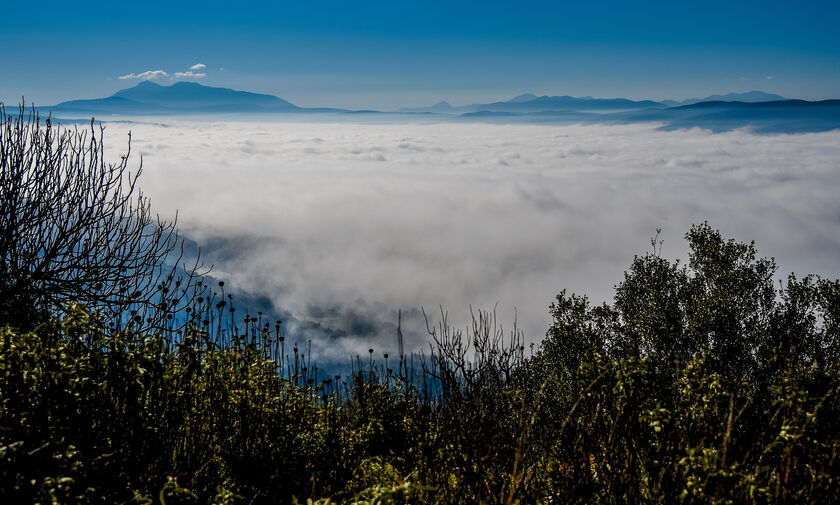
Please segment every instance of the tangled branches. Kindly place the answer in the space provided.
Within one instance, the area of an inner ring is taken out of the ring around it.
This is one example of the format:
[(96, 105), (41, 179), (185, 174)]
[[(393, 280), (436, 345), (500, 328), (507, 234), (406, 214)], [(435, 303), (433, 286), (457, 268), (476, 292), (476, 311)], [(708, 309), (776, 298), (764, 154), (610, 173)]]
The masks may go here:
[(103, 310), (118, 321), (125, 313), (135, 325), (145, 328), (163, 324), (202, 291), (202, 266), (198, 257), (186, 265), (183, 241), (178, 237), (175, 220), (167, 221), (152, 213), (149, 200), (136, 186), (143, 164), (133, 171), (129, 169), (130, 145), (118, 163), (106, 163), (103, 139), (104, 127), (95, 128), (92, 118), (89, 130), (61, 128), (47, 118), (43, 123), (34, 109), (27, 112), (22, 105), (17, 115), (8, 114), (0, 103), (0, 268), (0, 322), (18, 326), (30, 326), (62, 308), (68, 301), (78, 302)]

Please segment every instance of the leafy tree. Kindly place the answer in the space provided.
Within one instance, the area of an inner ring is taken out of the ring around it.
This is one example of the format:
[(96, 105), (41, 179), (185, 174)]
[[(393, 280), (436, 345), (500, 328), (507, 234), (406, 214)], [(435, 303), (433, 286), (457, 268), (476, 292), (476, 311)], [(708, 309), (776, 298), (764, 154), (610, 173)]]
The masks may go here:
[(689, 247), (689, 264), (664, 260), (657, 251), (635, 258), (616, 289), (613, 303), (593, 307), (586, 297), (561, 293), (550, 308), (554, 320), (538, 353), (525, 366), (532, 398), (542, 383), (545, 391), (538, 420), (540, 432), (549, 434), (543, 450), (551, 455), (545, 478), (568, 485), (553, 487), (555, 501), (589, 503), (813, 503), (838, 501), (836, 481), (840, 448), (840, 331), (840, 281), (790, 276), (786, 285), (774, 286), (775, 262), (758, 256), (754, 244), (727, 239), (707, 224), (693, 226), (686, 236)]

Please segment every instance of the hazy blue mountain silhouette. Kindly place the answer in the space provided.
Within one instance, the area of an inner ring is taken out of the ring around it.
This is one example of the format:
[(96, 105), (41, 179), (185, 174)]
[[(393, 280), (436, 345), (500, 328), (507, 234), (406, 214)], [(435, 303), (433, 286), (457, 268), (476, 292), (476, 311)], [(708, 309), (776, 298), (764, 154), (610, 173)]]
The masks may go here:
[(530, 98), (534, 96), (527, 94), (516, 97), (512, 100), (479, 105), (478, 110), (498, 112), (534, 112), (557, 111), (600, 111), (657, 108), (665, 108), (664, 104), (649, 100), (636, 101), (622, 98), (605, 99), (588, 97), (554, 96), (543, 96)]
[[(519, 95), (507, 101), (456, 107), (447, 102), (440, 102), (430, 107), (405, 109), (401, 112), (421, 113), (472, 121), (511, 123), (603, 123), (622, 124), (644, 122), (658, 122), (666, 129), (699, 127), (717, 131), (725, 131), (745, 127), (761, 133), (790, 133), (826, 131), (840, 128), (840, 100), (809, 101), (785, 99), (777, 95), (756, 91), (745, 93), (733, 93), (708, 97), (717, 99), (669, 107), (664, 103), (647, 100), (636, 101), (622, 98), (605, 99), (589, 97)], [(76, 113), (81, 118), (87, 114), (168, 115), (214, 113), (231, 113), (336, 112), (355, 115), (382, 114), (376, 111), (349, 111), (341, 109), (320, 109), (302, 108), (275, 96), (200, 85), (192, 82), (179, 82), (167, 87), (146, 81), (106, 98), (63, 102), (48, 110), (66, 117)]]
[(446, 114), (468, 114), (472, 117), (494, 117), (494, 114), (477, 114), (481, 111), (515, 113), (547, 113), (551, 112), (562, 114), (589, 112), (603, 113), (607, 112), (650, 109), (659, 109), (712, 101), (766, 102), (773, 101), (783, 101), (788, 99), (779, 95), (756, 90), (743, 93), (730, 93), (723, 95), (711, 95), (705, 98), (691, 98), (683, 101), (667, 100), (658, 101), (646, 100), (636, 101), (624, 98), (602, 99), (585, 96), (581, 97), (563, 96), (538, 96), (531, 93), (526, 93), (516, 96), (509, 100), (489, 103), (454, 106), (447, 102), (443, 101), (431, 106), (407, 108), (400, 109), (400, 112), (416, 112)]
[(94, 99), (87, 99), (67, 101), (48, 108), (52, 111), (60, 113), (73, 112), (87, 112), (101, 114), (155, 113), (162, 113), (166, 111), (165, 107), (154, 104), (144, 103), (129, 99), (117, 96), (106, 97), (108, 98)]
[(144, 81), (131, 88), (121, 90), (106, 98), (62, 102), (49, 109), (57, 113), (85, 112), (124, 114), (239, 113), (284, 112), (341, 112), (341, 109), (310, 109), (302, 108), (275, 96), (201, 85), (193, 82), (177, 82), (169, 86), (164, 86), (148, 81)]
[(413, 107), (407, 107), (399, 109), (399, 112), (418, 113), (416, 112), (425, 113), (433, 113), (450, 114), (462, 112), (464, 108), (462, 107), (455, 107), (446, 101), (441, 101), (431, 106)]
[(428, 112), (446, 114), (468, 114), (473, 117), (493, 117), (495, 113), (524, 113), (573, 112), (594, 111), (598, 112), (654, 108), (665, 108), (665, 104), (649, 100), (637, 101), (622, 98), (602, 99), (590, 97), (552, 96), (539, 96), (529, 93), (525, 93), (506, 101), (453, 107), (447, 102), (441, 102), (432, 106), (400, 109), (403, 112)]
[(510, 103), (518, 103), (529, 102), (540, 97), (530, 93), (526, 93), (517, 96), (508, 101)]
[(746, 127), (757, 133), (799, 133), (827, 131), (840, 128), (840, 99), (816, 101), (794, 100), (778, 100), (762, 102), (718, 101), (701, 102), (672, 108), (612, 114), (602, 119), (607, 121), (624, 122), (663, 122), (663, 129), (671, 129), (699, 127), (715, 131), (726, 131)]
[(672, 107), (684, 105), (688, 105), (702, 102), (723, 101), (732, 102), (736, 101), (741, 102), (759, 102), (782, 101), (789, 99), (777, 94), (763, 92), (763, 91), (754, 90), (747, 92), (739, 93), (717, 94), (708, 96), (704, 98), (690, 98), (682, 101), (664, 100), (660, 102)]
[(736, 110), (774, 110), (779, 111), (797, 109), (815, 109), (830, 106), (834, 106), (840, 103), (839, 99), (815, 101), (810, 101), (795, 99), (787, 99), (783, 100), (778, 100), (762, 102), (730, 101), (705, 101), (678, 107), (675, 109), (690, 110), (711, 109), (720, 108)]
[(206, 86), (193, 82), (177, 82), (169, 86), (162, 86), (149, 81), (145, 81), (132, 88), (125, 89), (117, 92), (113, 96), (125, 98), (139, 102), (151, 103), (176, 108), (187, 108), (229, 106), (233, 105), (257, 107), (270, 110), (294, 110), (299, 108), (287, 101), (272, 95), (238, 91), (231, 89)]
[(735, 102), (721, 101), (705, 102), (670, 108), (653, 108), (613, 112), (562, 110), (551, 111), (513, 112), (484, 110), (461, 114), (458, 118), (462, 120), (501, 123), (595, 124), (626, 124), (652, 122), (661, 123), (661, 128), (667, 130), (698, 127), (717, 132), (729, 131), (745, 127), (756, 133), (803, 133), (828, 131), (840, 128), (840, 99), (818, 101), (790, 100), (759, 102)]

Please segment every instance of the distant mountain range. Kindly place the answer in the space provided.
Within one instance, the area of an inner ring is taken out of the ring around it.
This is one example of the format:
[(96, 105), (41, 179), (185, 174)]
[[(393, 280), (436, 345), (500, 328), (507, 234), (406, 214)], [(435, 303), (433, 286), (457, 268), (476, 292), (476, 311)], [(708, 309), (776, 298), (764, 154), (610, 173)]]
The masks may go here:
[[(760, 102), (726, 101), (705, 101), (659, 111), (659, 117), (653, 112), (651, 120), (665, 123), (664, 129), (688, 128), (698, 126), (714, 131), (728, 131), (736, 128), (747, 127), (758, 133), (798, 133), (828, 131), (840, 128), (840, 99), (812, 101), (786, 99)], [(619, 119), (623, 121), (635, 122), (644, 120), (639, 113), (630, 113)]]
[(665, 104), (648, 100), (636, 101), (621, 98), (603, 99), (590, 97), (552, 96), (538, 96), (529, 93), (515, 96), (511, 100), (482, 104), (474, 104), (455, 107), (444, 101), (429, 107), (407, 108), (400, 109), (399, 112), (420, 113), (459, 114), (482, 112), (511, 112), (520, 113), (554, 111), (609, 111), (668, 107)]
[(731, 93), (724, 95), (712, 95), (705, 98), (692, 98), (682, 101), (667, 100), (657, 101), (645, 100), (637, 101), (621, 98), (614, 98), (606, 99), (587, 96), (582, 97), (560, 96), (539, 96), (529, 93), (519, 95), (507, 101), (496, 102), (484, 104), (474, 104), (456, 107), (444, 101), (428, 107), (404, 108), (398, 111), (403, 112), (430, 112), (444, 114), (459, 114), (483, 111), (500, 112), (511, 112), (582, 111), (603, 112), (623, 110), (675, 107), (702, 102), (718, 101), (735, 102), (764, 102), (788, 100), (784, 96), (758, 91), (751, 91), (743, 93)]
[(667, 107), (660, 103), (648, 100), (636, 101), (621, 98), (603, 99), (588, 97), (577, 98), (569, 96), (543, 96), (525, 100), (521, 96), (515, 98), (511, 101), (486, 104), (478, 106), (478, 111), (510, 112), (538, 112), (567, 110), (572, 111), (606, 111), (636, 109), (661, 108)]
[(458, 120), (494, 122), (551, 123), (608, 123), (659, 122), (666, 128), (701, 127), (721, 131), (748, 126), (756, 131), (784, 132), (825, 131), (840, 128), (840, 100), (809, 101), (788, 99), (779, 95), (756, 91), (709, 96), (702, 99), (689, 99), (681, 102), (562, 96), (538, 96), (526, 93), (506, 101), (458, 106), (443, 101), (428, 107), (402, 109), (394, 113), (367, 110), (357, 111), (329, 108), (302, 108), (276, 96), (201, 85), (193, 82), (178, 82), (167, 87), (145, 81), (133, 87), (119, 91), (106, 98), (69, 101), (45, 108), (54, 114), (66, 117), (96, 115), (176, 115), (227, 113), (240, 114), (263, 113), (335, 113), (359, 115), (414, 114)]
[(749, 92), (739, 93), (729, 93), (725, 95), (711, 95), (704, 98), (692, 98), (681, 101), (665, 100), (660, 102), (670, 107), (677, 106), (695, 104), (693, 103), (718, 101), (729, 102), (759, 102), (782, 101), (788, 99), (780, 95), (754, 90)]
[(49, 108), (56, 113), (136, 114), (140, 115), (157, 114), (169, 115), (176, 114), (307, 112), (341, 111), (339, 109), (305, 109), (272, 95), (238, 91), (231, 89), (206, 86), (192, 82), (177, 82), (169, 86), (162, 86), (149, 81), (144, 81), (131, 88), (122, 90), (107, 98), (66, 101)]
[(840, 99), (816, 101), (794, 100), (779, 100), (764, 102), (719, 101), (701, 102), (675, 107), (665, 107), (607, 112), (592, 112), (568, 110), (560, 111), (513, 112), (484, 110), (462, 114), (458, 118), (465, 120), (504, 123), (552, 123), (556, 124), (581, 123), (626, 124), (648, 122), (661, 123), (661, 128), (668, 130), (697, 127), (719, 132), (747, 127), (757, 133), (798, 133), (827, 131), (840, 129)]

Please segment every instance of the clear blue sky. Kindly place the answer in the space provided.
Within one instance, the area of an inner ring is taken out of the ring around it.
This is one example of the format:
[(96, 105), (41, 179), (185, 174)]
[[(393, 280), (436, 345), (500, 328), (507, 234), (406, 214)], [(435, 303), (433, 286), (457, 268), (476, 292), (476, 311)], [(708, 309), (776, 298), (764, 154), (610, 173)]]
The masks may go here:
[(275, 94), (300, 105), (383, 109), (430, 104), (444, 99), (456, 104), (506, 99), (520, 93), (610, 97), (674, 99), (756, 89), (805, 99), (840, 98), (840, 1), (799, 0), (748, 2), (714, 0), (703, 2), (593, 0), (574, 2), (539, 2), (367, 1), (300, 0), (293, 2), (171, 1), (163, 2), (6, 2), (2, 8), (0, 100), (15, 105), (22, 95), (42, 106), (69, 99), (102, 97), (139, 82), (118, 77), (162, 69), (170, 76), (155, 80), (162, 84), (174, 83), (174, 75), (200, 63), (207, 66), (192, 72), (207, 75), (191, 78), (205, 84)]

